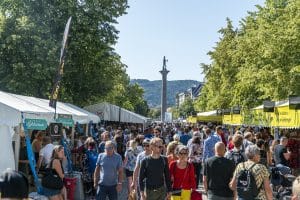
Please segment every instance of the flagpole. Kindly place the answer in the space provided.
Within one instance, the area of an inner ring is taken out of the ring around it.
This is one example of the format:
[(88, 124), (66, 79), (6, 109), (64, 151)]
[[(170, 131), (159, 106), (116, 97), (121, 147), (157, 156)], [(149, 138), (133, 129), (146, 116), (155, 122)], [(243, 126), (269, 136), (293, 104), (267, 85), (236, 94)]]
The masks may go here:
[(54, 117), (54, 120), (56, 120), (57, 106), (57, 102), (60, 85), (61, 80), (63, 75), (64, 62), (65, 58), (65, 54), (67, 42), (70, 26), (72, 17), (70, 17), (67, 22), (66, 26), (65, 27), (62, 43), (62, 47), (61, 49), (59, 65), (57, 74), (53, 88), (50, 98), (49, 106), (55, 109)]

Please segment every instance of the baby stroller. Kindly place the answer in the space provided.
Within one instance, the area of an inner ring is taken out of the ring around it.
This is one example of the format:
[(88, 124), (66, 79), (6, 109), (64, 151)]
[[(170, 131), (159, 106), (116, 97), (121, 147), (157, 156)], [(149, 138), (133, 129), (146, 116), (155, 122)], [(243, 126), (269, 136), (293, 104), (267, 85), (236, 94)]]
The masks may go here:
[(270, 170), (271, 177), (270, 180), (273, 192), (273, 196), (275, 199), (282, 200), (286, 200), (291, 199), (292, 193), (292, 184), (296, 177), (291, 174), (291, 172), (290, 170), (287, 174), (287, 171), (282, 169), (283, 168), (276, 166), (278, 167), (272, 167)]

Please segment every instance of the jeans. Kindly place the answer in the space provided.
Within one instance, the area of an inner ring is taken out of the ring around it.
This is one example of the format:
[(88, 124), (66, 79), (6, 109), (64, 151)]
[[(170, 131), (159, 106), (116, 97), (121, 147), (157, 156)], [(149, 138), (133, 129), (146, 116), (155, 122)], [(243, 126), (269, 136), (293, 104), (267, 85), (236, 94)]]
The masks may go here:
[(99, 185), (97, 189), (96, 200), (105, 200), (107, 196), (109, 199), (110, 200), (117, 200), (118, 198), (118, 194), (116, 189), (116, 185), (110, 186)]
[(193, 163), (196, 177), (195, 179), (196, 183), (196, 186), (197, 188), (200, 180), (200, 183), (202, 183), (202, 176), (201, 171), (202, 167), (202, 163)]
[(234, 197), (224, 197), (218, 196), (214, 194), (211, 193), (213, 192), (208, 191), (207, 196), (209, 197), (206, 199), (211, 200), (234, 200)]
[(283, 175), (291, 174), (291, 169), (288, 167), (281, 164), (277, 164), (276, 166)]

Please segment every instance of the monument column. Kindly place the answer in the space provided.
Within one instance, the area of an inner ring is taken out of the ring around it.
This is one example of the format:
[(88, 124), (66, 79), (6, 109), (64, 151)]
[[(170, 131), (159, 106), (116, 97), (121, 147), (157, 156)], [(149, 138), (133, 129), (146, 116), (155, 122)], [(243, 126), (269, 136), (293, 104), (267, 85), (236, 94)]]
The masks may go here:
[(167, 75), (169, 72), (166, 68), (166, 63), (167, 61), (164, 55), (163, 62), (163, 67), (161, 71), (160, 72), (162, 75), (162, 82), (161, 99), (161, 121), (164, 122), (165, 122), (165, 115), (167, 107)]

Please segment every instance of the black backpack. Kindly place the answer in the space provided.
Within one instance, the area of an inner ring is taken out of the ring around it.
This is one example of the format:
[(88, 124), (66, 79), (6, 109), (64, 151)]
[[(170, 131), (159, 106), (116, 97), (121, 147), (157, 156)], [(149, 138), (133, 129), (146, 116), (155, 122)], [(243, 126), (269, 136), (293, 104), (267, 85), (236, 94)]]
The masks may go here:
[(228, 155), (229, 156), (226, 156), (228, 159), (233, 161), (235, 166), (236, 166), (240, 163), (245, 162), (245, 159), (243, 155), (241, 150), (237, 152), (233, 150), (231, 150)]
[(261, 188), (259, 186), (259, 188), (257, 187), (255, 178), (251, 170), (256, 164), (253, 164), (249, 169), (245, 168), (245, 164), (243, 162), (243, 169), (238, 173), (237, 178), (237, 189), (238, 197), (242, 198), (246, 200), (254, 200), (258, 195)]

